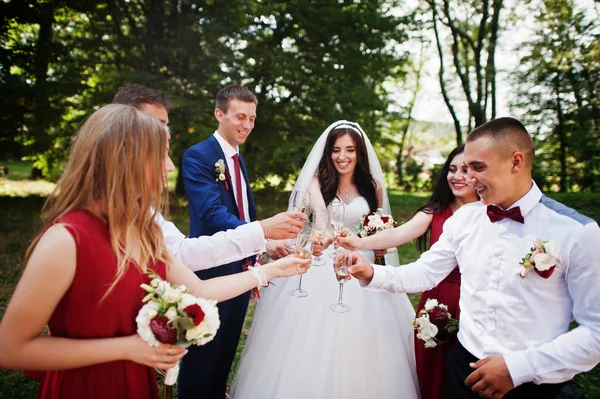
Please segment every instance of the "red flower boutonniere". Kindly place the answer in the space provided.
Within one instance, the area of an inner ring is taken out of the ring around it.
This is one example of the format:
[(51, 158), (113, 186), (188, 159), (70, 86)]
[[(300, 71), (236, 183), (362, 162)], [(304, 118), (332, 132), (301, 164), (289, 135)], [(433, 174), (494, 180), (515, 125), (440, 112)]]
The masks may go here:
[(229, 171), (228, 170), (225, 165), (225, 163), (223, 159), (219, 159), (215, 164), (215, 170), (216, 176), (215, 181), (217, 182), (222, 181), (226, 190), (229, 190), (228, 179), (230, 179)]
[(520, 263), (522, 266), (520, 273), (519, 273), (521, 277), (525, 277), (529, 271), (533, 268), (537, 274), (546, 279), (552, 275), (556, 265), (559, 265), (558, 257), (559, 253), (558, 248), (554, 242), (550, 240), (537, 240), (534, 240), (533, 246), (528, 254), (527, 253)]

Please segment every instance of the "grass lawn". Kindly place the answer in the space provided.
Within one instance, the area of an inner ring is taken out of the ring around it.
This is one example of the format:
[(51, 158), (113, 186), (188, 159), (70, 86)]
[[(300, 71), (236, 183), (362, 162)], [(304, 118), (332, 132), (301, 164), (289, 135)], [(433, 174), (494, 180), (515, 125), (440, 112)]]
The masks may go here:
[[(44, 199), (42, 196), (28, 195), (29, 189), (23, 191), (15, 190), (15, 195), (1, 191), (2, 185), (15, 181), (2, 177), (0, 181), (0, 316), (1, 318), (21, 273), (23, 254), (33, 236), (39, 228), (39, 212)], [(35, 398), (38, 384), (28, 379), (19, 371), (0, 370), (0, 399), (24, 399)], [(394, 215), (398, 221), (405, 221), (409, 219), (416, 208), (424, 202), (427, 194), (406, 194), (391, 190), (390, 198)], [(600, 221), (600, 194), (564, 194), (551, 196), (568, 205)], [(259, 218), (264, 218), (282, 210), (286, 207), (288, 194), (263, 190), (255, 193)], [(575, 379), (575, 386), (588, 398), (600, 397), (600, 366), (589, 372), (579, 375)], [(179, 201), (173, 198), (169, 218), (175, 222), (182, 231), (187, 232), (189, 227), (189, 219), (185, 201)], [(250, 328), (255, 305), (253, 303), (247, 314), (234, 367), (235, 368)], [(398, 249), (401, 261), (405, 263), (417, 258), (420, 254), (411, 243)], [(415, 305), (419, 295), (412, 295), (411, 299)]]

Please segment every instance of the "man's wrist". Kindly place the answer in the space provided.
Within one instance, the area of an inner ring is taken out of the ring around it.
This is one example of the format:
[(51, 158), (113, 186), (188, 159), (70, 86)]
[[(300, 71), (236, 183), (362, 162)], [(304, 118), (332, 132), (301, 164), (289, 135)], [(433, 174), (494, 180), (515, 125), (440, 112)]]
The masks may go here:
[(267, 240), (269, 239), (267, 224), (265, 221), (266, 220), (260, 220), (259, 223), (263, 232), (264, 239)]

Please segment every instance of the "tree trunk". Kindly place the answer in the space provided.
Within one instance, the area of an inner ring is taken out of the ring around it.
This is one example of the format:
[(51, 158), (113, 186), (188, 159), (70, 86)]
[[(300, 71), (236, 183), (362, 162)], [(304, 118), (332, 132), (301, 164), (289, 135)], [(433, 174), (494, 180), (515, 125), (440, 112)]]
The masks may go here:
[(560, 192), (567, 192), (568, 185), (567, 178), (566, 151), (566, 133), (565, 120), (562, 108), (562, 105), (560, 97), (561, 92), (560, 79), (559, 73), (557, 73), (554, 79), (554, 84), (556, 99), (557, 124), (556, 129), (558, 135), (559, 143), (560, 180)]

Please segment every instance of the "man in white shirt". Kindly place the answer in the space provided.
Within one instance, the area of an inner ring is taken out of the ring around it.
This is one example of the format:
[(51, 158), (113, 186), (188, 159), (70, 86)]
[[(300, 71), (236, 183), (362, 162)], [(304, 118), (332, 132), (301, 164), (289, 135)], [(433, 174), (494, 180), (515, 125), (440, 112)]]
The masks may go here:
[[(531, 177), (531, 169), (534, 156), (533, 142), (522, 124), (513, 118), (500, 118), (482, 125), (468, 135), (465, 150), (465, 162), (468, 167), (468, 183), (474, 185), (482, 201), (464, 206), (444, 224), (444, 231), (438, 242), (415, 262), (403, 267), (393, 268), (371, 265), (359, 254), (353, 253), (354, 264), (349, 271), (366, 287), (394, 292), (418, 292), (435, 287), (458, 263), (461, 274), (459, 345), (450, 353), (448, 361), (447, 398), (554, 398), (563, 384), (578, 373), (589, 371), (600, 362), (600, 258), (596, 247), (600, 241), (600, 230), (596, 222), (543, 195)], [(545, 252), (542, 257), (533, 256), (534, 266), (524, 258), (539, 244), (544, 244)], [(573, 317), (580, 326), (568, 330)]]
[[(289, 212), (284, 212), (269, 218), (245, 224), (235, 228), (213, 234), (190, 238), (186, 237), (172, 222), (165, 220), (161, 214), (157, 215), (156, 220), (162, 230), (165, 243), (170, 252), (187, 266), (194, 271), (204, 270), (261, 253), (266, 251), (272, 259), (276, 259), (287, 254), (282, 252), (279, 247), (266, 244), (268, 239), (278, 240), (295, 237), (301, 229), (303, 225), (302, 221), (307, 218), (304, 214)], [(123, 87), (116, 94), (112, 102), (130, 105), (156, 118), (168, 128), (169, 120), (168, 112), (173, 104), (166, 94), (138, 84), (131, 84)], [(165, 159), (165, 169), (170, 172), (174, 170), (174, 166), (167, 152)]]

